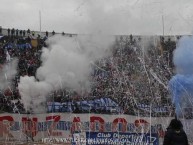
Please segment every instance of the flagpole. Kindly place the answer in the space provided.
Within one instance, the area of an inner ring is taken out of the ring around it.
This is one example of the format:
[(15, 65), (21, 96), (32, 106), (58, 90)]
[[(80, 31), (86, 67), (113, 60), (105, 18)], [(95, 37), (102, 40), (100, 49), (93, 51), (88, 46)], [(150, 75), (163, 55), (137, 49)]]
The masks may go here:
[(40, 32), (41, 34), (41, 11), (39, 11), (39, 22)]
[(164, 30), (165, 32), (164, 28), (165, 30), (164, 25), (164, 16), (162, 14), (162, 23), (163, 35), (164, 37)]

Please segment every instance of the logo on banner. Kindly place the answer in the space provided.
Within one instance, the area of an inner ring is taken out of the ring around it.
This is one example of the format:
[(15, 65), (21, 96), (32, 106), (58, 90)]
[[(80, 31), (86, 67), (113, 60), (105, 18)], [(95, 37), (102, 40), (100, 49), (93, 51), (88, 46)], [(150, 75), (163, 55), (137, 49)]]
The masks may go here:
[(136, 119), (134, 123), (135, 127), (135, 131), (138, 133), (145, 133), (149, 132), (150, 128), (150, 125), (146, 120), (142, 119), (138, 119), (137, 121)]

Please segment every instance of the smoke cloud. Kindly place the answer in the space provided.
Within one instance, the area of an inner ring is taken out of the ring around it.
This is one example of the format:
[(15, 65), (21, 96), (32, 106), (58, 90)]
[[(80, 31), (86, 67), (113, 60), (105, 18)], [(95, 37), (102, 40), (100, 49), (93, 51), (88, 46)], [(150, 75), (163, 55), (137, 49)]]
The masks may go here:
[(6, 62), (6, 64), (4, 64), (0, 70), (0, 90), (4, 90), (8, 88), (8, 87), (12, 87), (12, 80), (16, 74), (17, 73), (17, 69), (18, 59), (15, 58), (13, 59), (9, 62)]
[(177, 44), (177, 48), (174, 52), (174, 54), (173, 61), (176, 67), (177, 73), (184, 74), (193, 74), (193, 56), (192, 58), (193, 54), (193, 37), (191, 36), (186, 36), (182, 37), (179, 41), (178, 46)]
[(112, 47), (114, 41), (114, 37), (107, 36), (87, 35), (81, 35), (83, 36), (71, 37), (55, 36), (50, 38), (47, 42), (49, 48), (43, 48), (41, 58), (42, 64), (37, 70), (35, 77), (31, 77), (25, 76), (20, 78), (19, 91), (22, 97), (22, 101), (26, 110), (33, 109), (34, 112), (45, 111), (42, 105), (46, 101), (46, 97), (48, 96), (51, 91), (62, 89), (69, 88), (73, 89), (77, 91), (83, 89), (89, 91), (91, 86), (89, 81), (89, 77), (91, 72), (91, 67), (92, 63), (98, 59), (102, 58), (111, 54), (109, 49)]
[(169, 88), (172, 94), (172, 101), (175, 106), (177, 116), (183, 115), (183, 108), (190, 107), (192, 107), (193, 105), (193, 37), (191, 36), (185, 36), (180, 39), (176, 49), (174, 52), (173, 62), (174, 62), (176, 69), (177, 74), (174, 76), (172, 78), (169, 83)]

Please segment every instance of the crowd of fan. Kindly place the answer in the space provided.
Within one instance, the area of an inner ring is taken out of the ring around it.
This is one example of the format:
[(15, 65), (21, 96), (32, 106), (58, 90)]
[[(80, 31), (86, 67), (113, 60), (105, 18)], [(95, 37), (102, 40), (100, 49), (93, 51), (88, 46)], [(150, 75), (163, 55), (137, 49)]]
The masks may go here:
[[(168, 92), (166, 88), (168, 80), (170, 79), (173, 74), (172, 52), (175, 48), (176, 42), (169, 39), (164, 41), (164, 38), (155, 39), (159, 41), (150, 41), (153, 43), (148, 43), (148, 46), (143, 45), (144, 42), (142, 38), (130, 36), (123, 36), (117, 37), (114, 47), (112, 49), (113, 55), (95, 62), (96, 66), (93, 66), (93, 73), (91, 74), (91, 78), (94, 84), (90, 93), (87, 92), (81, 95), (76, 92), (67, 90), (62, 90), (57, 92), (53, 92), (54, 97), (54, 101), (60, 102), (73, 100), (78, 98), (82, 100), (95, 98), (108, 97), (118, 103), (122, 108), (126, 114), (134, 114), (139, 113), (142, 115), (149, 114), (149, 112), (138, 108), (138, 104), (146, 104), (154, 106), (170, 106), (171, 104)], [(6, 61), (6, 52), (7, 50), (12, 58), (16, 57), (19, 59), (18, 68), (18, 73), (13, 81), (11, 90), (2, 91), (0, 95), (1, 111), (10, 112), (25, 112), (23, 106), (20, 102), (20, 96), (18, 90), (18, 85), (19, 77), (25, 75), (34, 76), (37, 69), (41, 63), (40, 57), (41, 53), (41, 49), (44, 45), (46, 47), (45, 41), (48, 37), (48, 32), (46, 32), (44, 37), (37, 35), (29, 30), (8, 29), (6, 35), (0, 39), (0, 63), (3, 65)], [(38, 41), (38, 45), (36, 48), (32, 48), (31, 41), (34, 37)], [(172, 111), (168, 110), (166, 113), (160, 115), (166, 115)], [(13, 100), (18, 100), (14, 104)], [(52, 35), (56, 34), (53, 30)]]
[[(98, 64), (103, 70), (100, 70), (96, 68), (95, 73), (93, 80), (97, 82), (94, 91), (92, 95), (99, 96), (108, 96), (112, 98), (122, 106), (126, 113), (131, 114), (135, 114), (139, 112), (138, 105), (142, 104), (146, 104), (151, 105), (155, 107), (162, 106), (167, 106), (168, 112), (154, 114), (157, 115), (166, 115), (173, 110), (169, 107), (171, 104), (168, 92), (166, 88), (169, 80), (173, 74), (172, 69), (173, 71), (172, 56), (172, 52), (177, 44), (169, 39), (158, 46), (150, 43), (146, 48), (143, 48), (144, 44), (140, 38), (138, 40), (134, 39), (132, 35), (129, 37), (120, 37), (115, 46), (113, 50), (113, 56), (99, 61)], [(148, 114), (150, 113), (146, 111), (140, 110), (142, 115)]]
[[(8, 63), (6, 59), (7, 51), (10, 56), (11, 59), (16, 58), (18, 58), (18, 67), (17, 72), (18, 72), (14, 79), (10, 85), (12, 89), (8, 89), (4, 91), (1, 91), (1, 105), (1, 111), (10, 112), (16, 111), (20, 110), (20, 112), (24, 112), (23, 106), (20, 102), (20, 96), (18, 90), (18, 84), (20, 76), (28, 75), (30, 76), (34, 76), (37, 68), (40, 66), (40, 58), (41, 48), (44, 44), (44, 41), (46, 37), (40, 39), (40, 35), (36, 36), (35, 37), (35, 33), (32, 32), (28, 29), (27, 31), (23, 30), (17, 30), (13, 29), (8, 29), (7, 35), (3, 35), (3, 36), (0, 40), (0, 64), (2, 65), (6, 63)], [(37, 48), (32, 48), (31, 41), (33, 38), (37, 39), (38, 43), (39, 44)]]

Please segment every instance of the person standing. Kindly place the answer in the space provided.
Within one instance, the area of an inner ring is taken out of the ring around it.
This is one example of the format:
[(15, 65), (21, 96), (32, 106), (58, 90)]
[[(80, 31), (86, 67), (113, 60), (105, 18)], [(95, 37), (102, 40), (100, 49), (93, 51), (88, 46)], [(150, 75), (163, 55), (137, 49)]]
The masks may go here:
[(7, 32), (8, 30), (8, 37), (10, 34), (10, 29), (8, 28)]
[(55, 31), (54, 32), (53, 30), (52, 35), (55, 35)]
[(12, 28), (11, 33), (12, 36), (16, 35), (15, 34), (15, 30), (16, 29)]
[(27, 31), (23, 30), (23, 36), (25, 37), (26, 32)]
[(19, 32), (20, 36), (22, 36), (23, 31), (21, 29)]
[(167, 129), (166, 133), (164, 137), (164, 140), (163, 145), (188, 145), (188, 139), (186, 134), (184, 130), (183, 131), (183, 126), (180, 120), (174, 119), (172, 119), (170, 123), (168, 128)]

